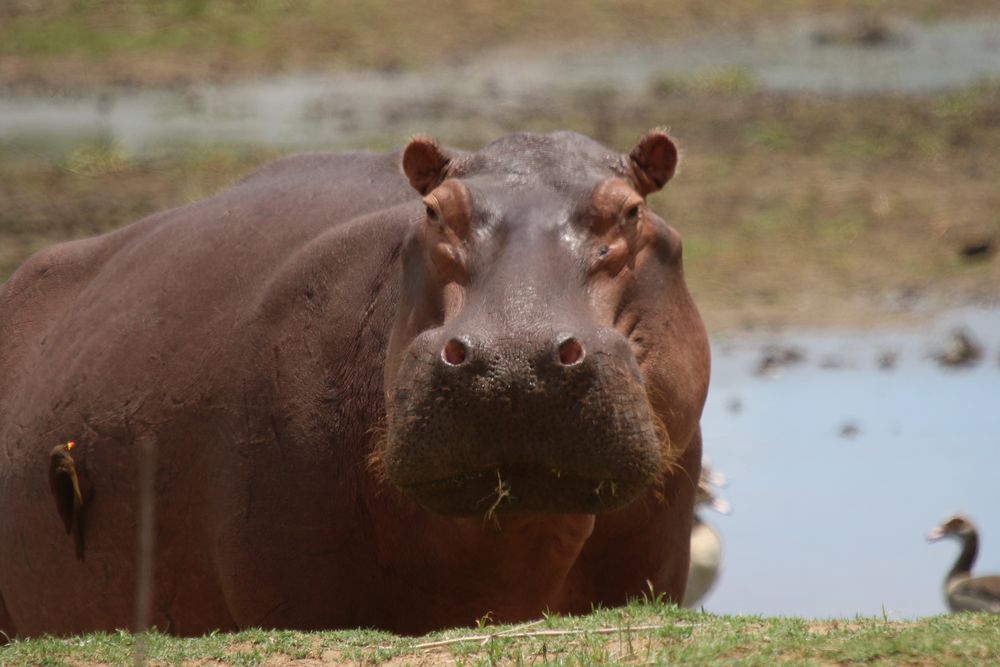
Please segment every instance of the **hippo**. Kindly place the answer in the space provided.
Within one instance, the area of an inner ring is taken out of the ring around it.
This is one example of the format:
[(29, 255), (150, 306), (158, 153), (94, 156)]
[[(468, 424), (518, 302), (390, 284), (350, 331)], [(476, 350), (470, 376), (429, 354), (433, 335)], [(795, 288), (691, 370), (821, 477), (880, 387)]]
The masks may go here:
[[(667, 133), (657, 128), (623, 155), (575, 132), (507, 135), (474, 152), (452, 149), (419, 135), (395, 153), (313, 153), (279, 159), (211, 198), (150, 216), (105, 235), (55, 245), (31, 257), (0, 289), (0, 630), (8, 636), (60, 635), (135, 627), (140, 469), (151, 459), (154, 517), (151, 623), (164, 632), (187, 635), (254, 627), (309, 630), (366, 627), (413, 635), (489, 619), (513, 623), (549, 613), (584, 613), (646, 595), (681, 602), (685, 590), (694, 499), (701, 458), (700, 418), (707, 391), (710, 359), (706, 331), (684, 281), (680, 235), (645, 203), (674, 176), (679, 152)], [(50, 452), (57, 451), (79, 483), (81, 549), (64, 527), (49, 485)]]

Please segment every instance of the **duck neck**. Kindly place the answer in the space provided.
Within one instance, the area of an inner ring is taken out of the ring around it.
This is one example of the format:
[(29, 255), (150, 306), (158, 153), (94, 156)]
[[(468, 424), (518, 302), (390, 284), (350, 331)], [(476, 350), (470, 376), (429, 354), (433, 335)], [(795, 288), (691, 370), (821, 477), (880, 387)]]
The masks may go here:
[(966, 576), (970, 574), (978, 552), (978, 534), (973, 530), (966, 534), (962, 539), (962, 549), (960, 554), (954, 565), (948, 575), (948, 580), (961, 576)]

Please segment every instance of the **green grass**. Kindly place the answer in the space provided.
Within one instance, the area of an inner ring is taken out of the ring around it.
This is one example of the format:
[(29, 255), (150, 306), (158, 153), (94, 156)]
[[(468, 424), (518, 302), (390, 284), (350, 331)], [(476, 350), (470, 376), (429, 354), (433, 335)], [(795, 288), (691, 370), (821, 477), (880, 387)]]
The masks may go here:
[[(934, 617), (910, 622), (894, 622), (873, 618), (813, 621), (796, 618), (768, 618), (756, 616), (725, 616), (694, 612), (663, 604), (644, 602), (580, 617), (549, 616), (538, 622), (514, 626), (482, 624), (479, 628), (456, 629), (414, 638), (364, 630), (307, 633), (287, 631), (249, 630), (234, 634), (217, 634), (196, 638), (175, 638), (153, 632), (145, 636), (146, 657), (155, 664), (178, 665), (207, 661), (222, 665), (286, 664), (296, 660), (316, 660), (324, 664), (449, 663), (472, 665), (521, 664), (597, 665), (610, 664), (680, 664), (769, 665), (785, 662), (796, 664), (995, 664), (1000, 658), (1000, 616), (966, 614)], [(0, 650), (0, 665), (130, 665), (137, 638), (126, 632), (89, 634), (82, 637), (17, 640)]]

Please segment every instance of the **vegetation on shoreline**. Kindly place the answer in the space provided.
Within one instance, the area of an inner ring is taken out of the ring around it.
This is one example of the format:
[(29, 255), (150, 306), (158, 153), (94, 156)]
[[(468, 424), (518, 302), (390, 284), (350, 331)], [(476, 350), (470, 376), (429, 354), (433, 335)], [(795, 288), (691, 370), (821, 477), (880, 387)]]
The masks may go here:
[[(844, 98), (762, 93), (745, 86), (676, 84), (653, 87), (644, 103), (600, 109), (589, 104), (544, 105), (507, 120), (504, 131), (573, 128), (625, 151), (645, 131), (668, 118), (683, 152), (680, 174), (651, 204), (684, 235), (688, 281), (712, 328), (794, 324), (846, 324), (870, 321), (874, 313), (925, 300), (940, 303), (995, 303), (1000, 264), (986, 257), (962, 258), (962, 244), (981, 238), (1000, 241), (1000, 191), (996, 186), (995, 158), (1000, 151), (1000, 85), (989, 84), (959, 92), (927, 97), (876, 96)], [(57, 163), (28, 157), (0, 159), (0, 279), (4, 280), (29, 254), (50, 243), (112, 230), (147, 214), (207, 197), (277, 154), (271, 151), (208, 147), (180, 150), (152, 159), (132, 159), (114, 144), (85, 144)], [(473, 148), (496, 137), (491, 126), (440, 140)], [(406, 138), (385, 133), (401, 146)]]
[[(684, 610), (658, 603), (637, 603), (580, 617), (550, 616), (538, 622), (512, 626), (483, 623), (480, 627), (459, 629), (413, 638), (366, 630), (311, 633), (255, 630), (193, 638), (170, 637), (155, 632), (145, 636), (140, 646), (151, 663), (177, 665), (455, 664), (476, 665), (555, 663), (568, 665), (655, 664), (769, 665), (787, 662), (795, 664), (853, 664), (900, 665), (992, 664), (1000, 660), (1000, 616), (964, 614), (901, 622), (870, 618), (819, 621), (751, 616), (723, 616)], [(0, 664), (12, 666), (129, 665), (137, 640), (131, 633), (96, 633), (80, 637), (17, 640), (0, 650)]]
[[(450, 0), (429, 5), (411, 0), (326, 1), (314, 0), (145, 0), (127, 3), (112, 0), (7, 0), (0, 4), (0, 86), (81, 90), (98, 85), (137, 86), (181, 86), (194, 82), (294, 71), (353, 67), (395, 70), (458, 62), (491, 48), (568, 48), (579, 44), (656, 43), (700, 30), (743, 30), (762, 21), (830, 11), (830, 4), (821, 0), (740, 0), (724, 3), (706, 3), (700, 0), (624, 0), (620, 2), (578, 2), (568, 11), (554, 11), (550, 3), (527, 0), (479, 0), (473, 3)], [(992, 0), (906, 0), (840, 0), (836, 10), (871, 15), (902, 12), (923, 19), (993, 8)]]

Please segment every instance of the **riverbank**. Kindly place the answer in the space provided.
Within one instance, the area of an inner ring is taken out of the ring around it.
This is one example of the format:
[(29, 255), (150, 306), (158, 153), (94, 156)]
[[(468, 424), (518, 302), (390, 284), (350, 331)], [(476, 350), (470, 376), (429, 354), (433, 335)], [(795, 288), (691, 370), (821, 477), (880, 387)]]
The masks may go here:
[[(726, 87), (683, 91), (651, 91), (629, 105), (572, 104), (567, 100), (549, 100), (520, 115), (481, 123), (470, 120), (438, 136), (444, 142), (472, 149), (508, 131), (574, 129), (624, 151), (648, 128), (668, 122), (684, 154), (678, 177), (651, 202), (684, 236), (687, 279), (712, 331), (804, 325), (840, 326), (903, 321), (924, 311), (965, 304), (997, 305), (1000, 265), (994, 254), (1000, 239), (1000, 190), (996, 186), (995, 160), (1000, 151), (1000, 85), (984, 84), (959, 91), (930, 95), (817, 96)], [(33, 252), (52, 242), (106, 232), (150, 213), (208, 196), (285, 150), (258, 146), (208, 145), (165, 147), (137, 156), (118, 140), (73, 143), (51, 157), (26, 149), (6, 151), (0, 165), (0, 280)], [(370, 149), (403, 145), (409, 128), (388, 124), (383, 141)], [(314, 137), (314, 148), (323, 147), (322, 137)]]

